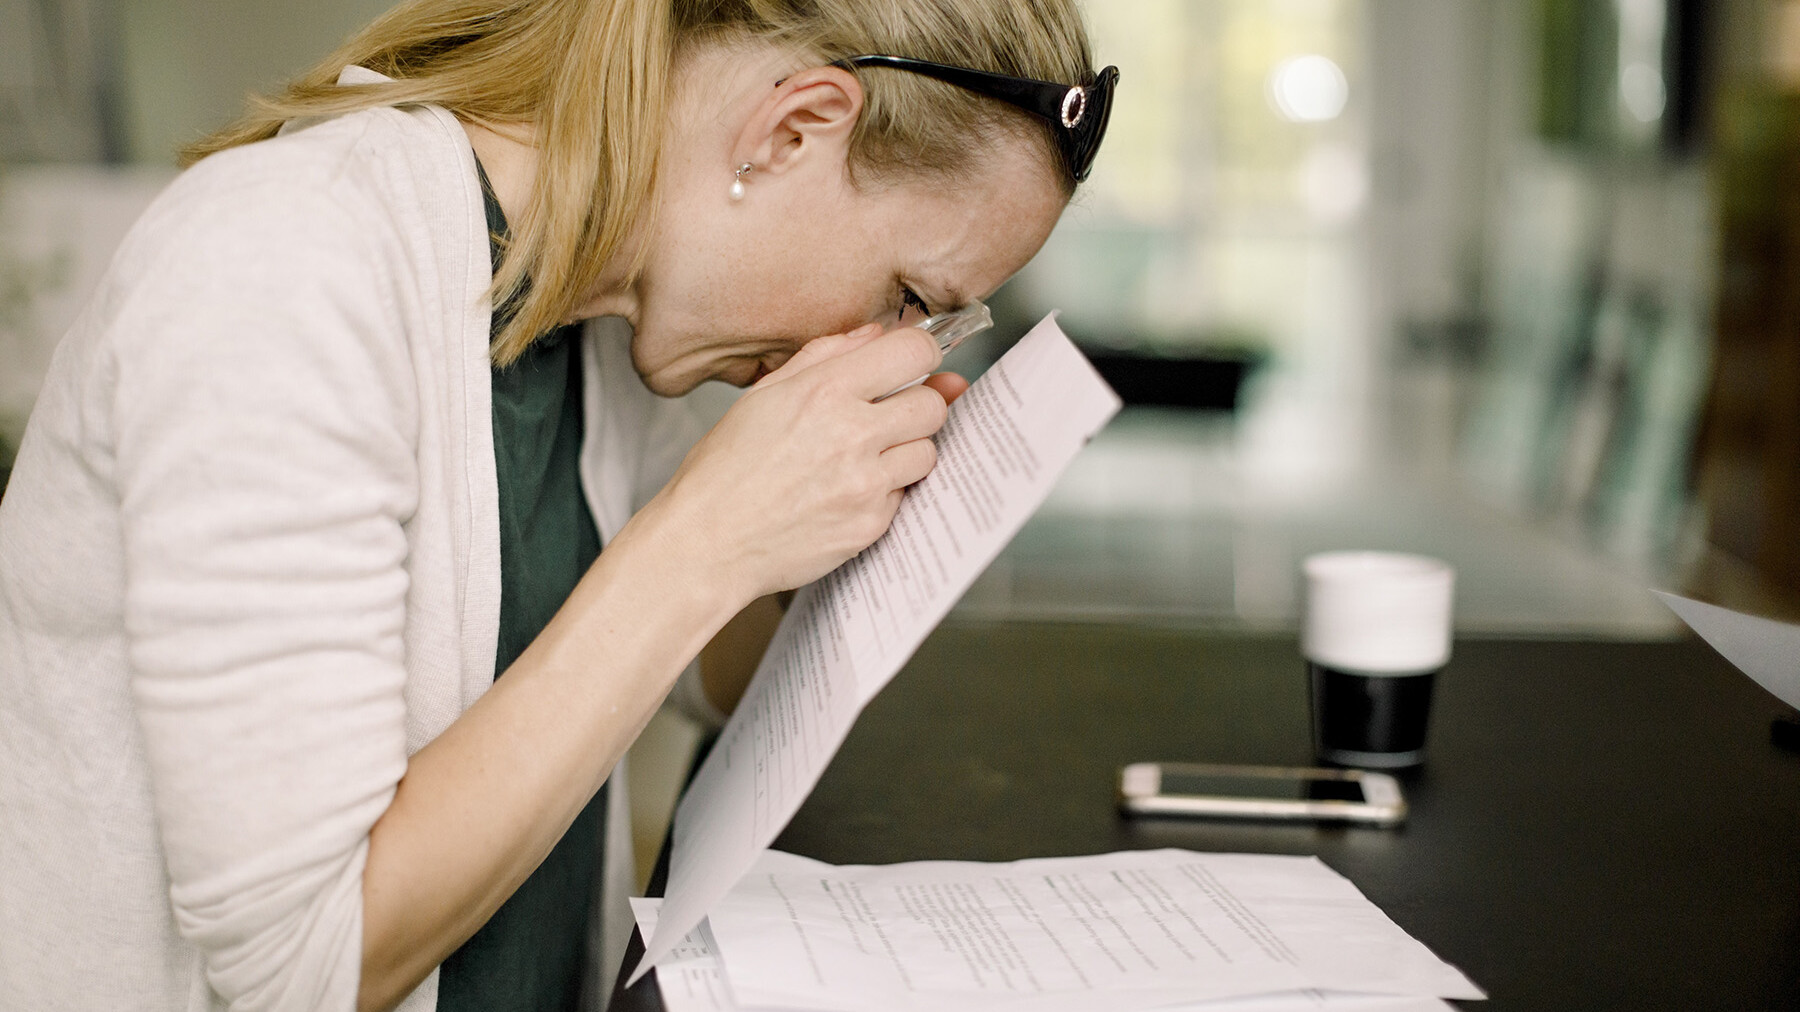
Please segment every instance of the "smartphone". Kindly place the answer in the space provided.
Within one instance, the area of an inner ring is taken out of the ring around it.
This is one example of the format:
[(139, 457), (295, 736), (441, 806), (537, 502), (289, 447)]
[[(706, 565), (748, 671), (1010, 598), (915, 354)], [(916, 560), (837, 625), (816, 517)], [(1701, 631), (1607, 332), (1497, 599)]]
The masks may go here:
[(1400, 824), (1407, 814), (1399, 783), (1387, 774), (1355, 769), (1283, 767), (1145, 762), (1123, 767), (1119, 784), (1120, 809), (1131, 815), (1342, 821), (1388, 826)]

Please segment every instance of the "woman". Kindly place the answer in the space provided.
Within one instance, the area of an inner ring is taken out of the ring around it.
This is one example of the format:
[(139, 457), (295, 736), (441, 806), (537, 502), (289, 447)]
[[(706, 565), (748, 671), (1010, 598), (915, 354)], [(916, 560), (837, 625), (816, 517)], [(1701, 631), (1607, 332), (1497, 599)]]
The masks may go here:
[[(1096, 81), (1077, 13), (1063, 0), (409, 0), (257, 113), (194, 149), (199, 160), (147, 212), (56, 356), (0, 511), (0, 992), (16, 1008), (567, 1008), (579, 989), (610, 770), (671, 688), (698, 710), (730, 709), (776, 616), (768, 596), (818, 578), (882, 534), (904, 489), (934, 465), (932, 437), (963, 382), (948, 375), (882, 400), (939, 362), (933, 341), (903, 323), (993, 290), (1037, 251), (1092, 157), (1112, 78)], [(693, 449), (669, 401), (708, 378), (752, 388)], [(1054, 89), (869, 56), (895, 55), (1080, 87)]]

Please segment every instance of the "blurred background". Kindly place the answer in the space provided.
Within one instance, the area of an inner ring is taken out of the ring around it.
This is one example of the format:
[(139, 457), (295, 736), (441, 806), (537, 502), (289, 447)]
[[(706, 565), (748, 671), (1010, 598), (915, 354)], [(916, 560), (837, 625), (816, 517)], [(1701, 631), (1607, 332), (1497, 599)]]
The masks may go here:
[[(1111, 133), (1091, 180), (1041, 255), (993, 300), (999, 326), (950, 362), (972, 375), (1051, 309), (1131, 404), (1079, 460), (1039, 514), (961, 603), (952, 620), (1149, 621), (1274, 631), (1296, 627), (1298, 560), (1325, 547), (1429, 551), (1457, 565), (1460, 633), (1660, 639), (1679, 628), (1646, 587), (1671, 587), (1763, 613), (1800, 617), (1800, 145), (1800, 1), (1771, 0), (1088, 0), (1099, 60), (1123, 68)], [(386, 5), (379, 0), (0, 0), (0, 470), (9, 463), (51, 351), (137, 212), (172, 175), (174, 147), (231, 118), (246, 96), (306, 67)]]

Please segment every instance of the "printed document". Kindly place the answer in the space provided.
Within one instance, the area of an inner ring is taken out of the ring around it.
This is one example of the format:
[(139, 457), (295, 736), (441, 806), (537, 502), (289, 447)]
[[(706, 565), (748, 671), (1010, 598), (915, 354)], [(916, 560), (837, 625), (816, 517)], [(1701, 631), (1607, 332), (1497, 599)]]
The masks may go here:
[(945, 862), (837, 867), (779, 852), (765, 852), (750, 873), (712, 910), (708, 924), (734, 1000), (745, 1006), (854, 1012), (882, 1010), (1004, 1010), (1008, 1012), (1126, 1012), (1184, 1002), (1307, 989), (1448, 998), (1482, 998), (1482, 991), (1398, 927), (1348, 881), (1311, 857), (1156, 850), (1001, 863)]
[(670, 874), (660, 920), (631, 982), (668, 955), (755, 862), (812, 790), (864, 705), (886, 685), (954, 604), (1048, 495), (1054, 482), (1083, 446), (1117, 411), (1121, 403), (1051, 318), (1043, 320), (953, 404), (937, 440), (938, 462), (931, 474), (908, 490), (888, 532), (856, 558), (797, 594), (737, 709), (684, 796), (675, 816)]
[(1740, 670), (1791, 707), (1800, 708), (1800, 626), (1749, 615), (1663, 592), (1657, 591), (1656, 595), (1713, 648)]
[[(730, 989), (712, 943), (707, 922), (703, 921), (656, 967), (655, 976), (666, 1012), (742, 1012), (746, 1007), (738, 1004)], [(1407, 995), (1366, 995), (1302, 990), (1163, 1006), (1157, 1012), (1454, 1012), (1453, 1007), (1437, 998)], [(654, 935), (661, 898), (632, 898), (630, 902), (643, 937)], [(801, 1012), (765, 1006), (757, 1012)], [(1090, 1007), (1097, 1012), (1111, 1007), (1103, 1000)]]

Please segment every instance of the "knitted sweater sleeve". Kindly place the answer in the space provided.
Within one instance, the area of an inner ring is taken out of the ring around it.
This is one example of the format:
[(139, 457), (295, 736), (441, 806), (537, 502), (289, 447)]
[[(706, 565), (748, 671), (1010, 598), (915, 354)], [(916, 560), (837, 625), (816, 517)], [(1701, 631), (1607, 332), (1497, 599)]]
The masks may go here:
[(204, 955), (208, 982), (233, 1010), (351, 1010), (359, 984), (362, 922), (361, 884), (370, 828), (387, 808), (406, 766), (403, 634), (408, 588), (406, 523), (417, 504), (416, 401), (395, 274), (404, 268), (377, 209), (358, 202), (355, 186), (325, 173), (294, 181), (203, 165), (182, 178), (127, 240), (98, 306), (106, 315), (111, 433), (120, 503), (126, 579), (124, 607), (132, 696), (144, 738), (177, 927)]

